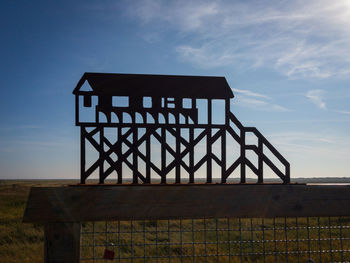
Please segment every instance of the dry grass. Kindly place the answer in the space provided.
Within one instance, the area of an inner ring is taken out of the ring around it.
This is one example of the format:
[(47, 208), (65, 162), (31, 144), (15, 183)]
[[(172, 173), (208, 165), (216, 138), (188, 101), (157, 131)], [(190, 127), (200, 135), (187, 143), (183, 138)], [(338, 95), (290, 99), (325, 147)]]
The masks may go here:
[[(36, 224), (25, 224), (21, 223), (30, 186), (59, 186), (72, 183), (72, 181), (0, 181), (0, 263), (31, 262), (43, 262), (43, 226)], [(155, 221), (134, 221), (133, 229), (145, 229), (148, 233), (144, 237), (142, 231), (133, 235), (133, 241), (137, 244), (160, 242), (158, 246), (149, 245), (147, 253), (151, 255), (163, 255), (165, 261), (161, 259), (157, 262), (167, 262), (169, 253), (175, 257), (171, 262), (177, 262), (176, 256), (183, 254), (202, 254), (206, 251), (211, 254), (222, 254), (228, 251), (228, 244), (222, 243), (217, 248), (215, 244), (204, 247), (202, 233), (195, 233), (195, 239), (198, 243), (193, 251), (192, 245), (181, 245), (179, 233), (180, 220), (172, 220), (170, 227), (175, 233), (171, 236), (165, 231), (155, 237)], [(120, 247), (121, 256), (128, 257), (132, 254), (143, 255), (144, 251), (143, 245), (130, 247), (130, 222), (121, 222), (121, 228), (126, 233), (119, 236), (115, 234), (109, 236), (109, 242), (125, 245)], [(250, 232), (241, 233), (232, 231), (228, 237), (226, 230), (217, 234), (213, 232), (207, 234), (206, 238), (207, 242), (214, 242), (218, 239), (225, 241), (236, 241), (242, 238), (246, 241), (250, 239)], [(350, 250), (350, 228), (344, 229), (340, 235), (339, 229), (332, 229), (331, 237), (344, 237), (348, 239), (342, 242), (333, 240), (333, 250), (342, 249)], [(310, 237), (315, 240), (310, 243), (303, 241), (298, 244), (290, 242), (288, 250), (308, 250), (308, 246), (315, 250), (319, 249), (318, 234), (316, 230), (309, 233)], [(101, 245), (95, 252), (101, 258), (106, 243), (105, 234), (102, 234), (95, 236), (95, 242)], [(251, 249), (250, 243), (246, 242), (241, 248), (234, 244), (230, 246), (231, 254), (235, 249), (238, 254), (240, 249), (244, 252), (249, 253)], [(350, 253), (346, 252), (342, 255), (337, 252), (332, 255), (333, 261), (340, 262), (342, 258), (350, 262)], [(337, 225), (350, 226), (350, 221), (347, 217), (340, 220), (334, 217), (332, 224)], [(284, 240), (283, 221), (277, 221), (277, 225), (283, 229), (277, 233), (277, 239)], [(192, 220), (182, 220), (181, 227), (188, 230), (192, 229)], [(244, 262), (264, 262), (261, 256), (253, 258), (244, 257)], [(157, 228), (165, 230), (169, 227), (167, 221), (157, 221)], [(191, 242), (193, 234), (189, 230), (180, 238)], [(203, 221), (199, 220), (194, 222), (194, 229), (203, 229)], [(82, 240), (83, 244), (88, 245), (92, 242), (91, 237), (83, 235)], [(91, 256), (91, 248), (82, 248), (82, 256)], [(225, 229), (227, 223), (227, 219), (219, 219), (219, 228)], [(274, 233), (270, 231), (264, 231), (265, 239), (273, 239)], [(328, 262), (332, 261), (329, 253), (322, 255), (322, 262)], [(91, 223), (85, 223), (82, 227), (83, 231), (91, 232)], [(231, 227), (238, 228), (238, 219), (230, 219)], [(325, 229), (320, 232), (322, 238), (329, 238), (329, 231)], [(265, 219), (265, 228), (271, 228), (273, 219)], [(266, 243), (266, 250), (274, 251), (274, 243)], [(96, 228), (103, 232), (105, 224), (101, 222), (96, 224)], [(262, 232), (256, 231), (253, 239), (261, 239)], [(317, 218), (310, 218), (310, 225), (317, 226)], [(299, 255), (300, 262), (306, 262), (307, 254)], [(242, 227), (250, 228), (249, 221), (242, 220)], [(321, 249), (328, 249), (329, 241), (323, 241)], [(306, 226), (306, 219), (300, 218), (297, 224)], [(288, 239), (295, 238), (296, 233), (292, 231), (288, 233)], [(298, 262), (298, 256), (290, 257), (288, 262)], [(254, 223), (256, 227), (263, 227), (259, 218)], [(295, 225), (295, 218), (288, 219), (288, 225)], [(297, 234), (304, 237), (308, 236), (305, 229)], [(219, 260), (215, 257), (208, 258), (207, 262), (215, 262)], [(321, 219), (321, 225), (328, 225), (327, 218)], [(265, 262), (275, 262), (274, 257), (268, 257)], [(169, 241), (169, 237), (172, 243), (179, 243), (170, 247), (166, 245)], [(215, 221), (208, 221), (207, 224), (212, 224), (209, 228), (213, 229)], [(281, 255), (278, 262), (285, 262), (285, 257)], [(278, 249), (283, 250), (285, 245), (282, 241)], [(116, 222), (109, 222), (110, 227), (115, 227)], [(318, 263), (318, 253), (312, 255)], [(255, 251), (262, 249), (258, 243)], [(225, 262), (227, 258), (223, 257), (219, 261)], [(142, 258), (133, 262), (144, 262)], [(236, 262), (241, 262), (239, 257)], [(94, 262), (106, 262), (103, 260)], [(153, 262), (151, 259), (145, 262)], [(121, 262), (130, 262), (126, 260)]]
[(55, 186), (67, 184), (67, 181), (0, 181), (0, 263), (24, 263), (43, 262), (43, 226), (36, 224), (26, 224), (22, 223), (22, 218), (26, 202), (30, 187), (35, 186)]

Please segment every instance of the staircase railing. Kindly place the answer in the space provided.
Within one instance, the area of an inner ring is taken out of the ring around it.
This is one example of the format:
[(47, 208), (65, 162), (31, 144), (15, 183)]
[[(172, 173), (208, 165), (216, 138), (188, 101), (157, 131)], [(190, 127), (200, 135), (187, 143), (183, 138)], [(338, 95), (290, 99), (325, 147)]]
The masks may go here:
[[(240, 132), (239, 136), (230, 125), (227, 128), (227, 130), (231, 135), (240, 145), (240, 157), (232, 166), (236, 167), (230, 167), (227, 172), (231, 172), (241, 163), (241, 183), (246, 183), (246, 165), (258, 176), (258, 183), (263, 183), (263, 178), (264, 172), (263, 165), (264, 163), (270, 167), (271, 169), (285, 184), (290, 183), (290, 164), (264, 136), (254, 127), (244, 127), (240, 121), (230, 111), (229, 115), (229, 119), (236, 125)], [(264, 152), (264, 146), (282, 163), (284, 167), (284, 171), (282, 171), (268, 158)], [(255, 166), (250, 160), (246, 158), (246, 150), (251, 150), (257, 154), (258, 158), (258, 167)], [(257, 137), (258, 141), (258, 145), (246, 144), (246, 132), (251, 132)]]

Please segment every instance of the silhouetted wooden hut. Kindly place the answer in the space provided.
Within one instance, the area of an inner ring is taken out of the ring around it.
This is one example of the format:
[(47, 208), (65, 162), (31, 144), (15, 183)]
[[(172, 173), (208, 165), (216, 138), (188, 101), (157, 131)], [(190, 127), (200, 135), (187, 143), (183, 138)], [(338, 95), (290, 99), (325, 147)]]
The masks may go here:
[[(100, 184), (114, 171), (116, 171), (118, 184), (123, 182), (122, 164), (126, 164), (133, 172), (133, 183), (151, 183), (151, 169), (159, 175), (162, 183), (167, 183), (167, 176), (171, 170), (175, 168), (175, 183), (182, 183), (180, 169), (183, 168), (189, 175), (189, 183), (195, 183), (194, 173), (205, 163), (207, 183), (212, 183), (212, 161), (216, 162), (221, 168), (221, 182), (225, 183), (235, 169), (240, 165), (240, 183), (246, 183), (246, 165), (258, 176), (258, 183), (263, 183), (263, 163), (267, 164), (281, 179), (283, 183), (290, 183), (289, 164), (277, 150), (254, 128), (243, 126), (230, 110), (230, 101), (234, 96), (232, 91), (224, 77), (159, 75), (126, 74), (84, 73), (73, 92), (76, 99), (76, 125), (81, 127), (81, 184), (85, 182), (92, 172), (99, 168)], [(226, 154), (227, 150), (226, 141), (226, 136), (230, 136), (240, 144), (240, 157), (229, 166), (227, 165)], [(90, 142), (99, 153), (99, 157), (87, 170), (85, 158), (86, 153), (85, 140)], [(222, 100), (224, 104), (224, 123), (215, 123), (212, 113), (213, 109), (213, 100)], [(151, 136), (160, 142), (161, 150), (161, 164), (159, 168), (151, 159)], [(199, 123), (197, 99), (203, 99), (207, 101), (206, 114), (207, 123)], [(204, 157), (194, 164), (195, 146), (205, 138), (206, 140), (206, 151)], [(263, 152), (263, 146), (267, 147), (280, 161), (285, 167), (285, 171), (281, 171)], [(94, 106), (95, 116), (93, 121), (81, 121), (81, 108), (90, 108)], [(104, 135), (105, 127), (115, 127), (117, 139), (113, 145)], [(258, 146), (246, 145), (245, 140), (246, 132), (253, 132), (258, 138)], [(258, 168), (246, 157), (246, 150), (253, 150), (258, 155)], [(212, 146), (216, 141), (221, 141), (221, 152), (219, 156), (213, 153)], [(175, 147), (170, 146), (166, 138), (167, 131), (175, 137)], [(139, 158), (145, 163), (146, 169), (144, 174), (140, 172), (138, 162)], [(167, 153), (172, 155), (174, 160), (167, 165), (166, 158)], [(146, 153), (142, 152), (139, 148), (142, 143), (146, 143)], [(181, 135), (181, 129), (187, 129), (188, 137)], [(87, 83), (91, 86), (90, 90), (81, 89)], [(114, 152), (118, 160), (113, 160), (110, 156)], [(140, 137), (139, 129), (147, 130)], [(97, 97), (97, 104), (93, 105), (93, 97)], [(129, 148), (126, 152), (122, 152), (122, 146)], [(120, 104), (122, 98), (128, 103)], [(188, 153), (188, 162), (183, 160)], [(195, 136), (195, 130), (199, 130), (199, 134)], [(104, 120), (100, 119), (101, 114), (105, 116)], [(126, 114), (131, 120), (126, 121)], [(122, 129), (128, 129), (123, 134)], [(127, 158), (132, 156), (132, 162)], [(98, 140), (94, 139), (98, 133)], [(185, 149), (181, 150), (181, 144)]]

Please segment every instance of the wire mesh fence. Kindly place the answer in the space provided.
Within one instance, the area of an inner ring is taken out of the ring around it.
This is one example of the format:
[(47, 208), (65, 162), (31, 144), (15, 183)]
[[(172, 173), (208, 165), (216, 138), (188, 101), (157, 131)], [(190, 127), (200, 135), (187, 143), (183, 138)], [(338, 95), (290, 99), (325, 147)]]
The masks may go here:
[(81, 232), (81, 262), (231, 262), (350, 262), (350, 217), (312, 217), (306, 218), (298, 217), (296, 218), (234, 218), (200, 219), (156, 220), (93, 222), (82, 223)]

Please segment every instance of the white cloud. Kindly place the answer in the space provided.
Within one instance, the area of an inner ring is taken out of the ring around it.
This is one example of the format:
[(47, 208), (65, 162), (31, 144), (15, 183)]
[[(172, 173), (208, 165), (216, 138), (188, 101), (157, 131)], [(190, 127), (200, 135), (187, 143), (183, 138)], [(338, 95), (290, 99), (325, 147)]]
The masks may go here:
[(135, 1), (129, 8), (128, 15), (138, 19), (144, 24), (153, 25), (153, 31), (158, 28), (160, 32), (170, 31), (181, 38), (175, 49), (181, 59), (197, 67), (208, 68), (226, 66), (245, 67), (269, 67), (291, 78), (327, 78), (335, 76), (346, 76), (350, 71), (350, 1), (346, 0), (274, 1), (267, 2), (263, 1), (183, 1)]
[(236, 94), (236, 100), (234, 103), (235, 106), (245, 107), (258, 110), (261, 111), (265, 111), (284, 112), (289, 110), (286, 108), (276, 104), (272, 103), (272, 98), (266, 95), (250, 91), (251, 90), (234, 89), (233, 90)]
[(288, 109), (279, 105), (267, 102), (266, 101), (252, 98), (246, 97), (243, 96), (243, 97), (236, 98), (238, 99), (234, 103), (235, 106), (245, 107), (255, 109), (260, 111), (279, 112), (284, 112), (288, 111)]
[(249, 90), (245, 90), (233, 88), (233, 90), (235, 93), (239, 93), (245, 95), (253, 97), (255, 97), (267, 99), (271, 99), (270, 97), (259, 93), (253, 92)]
[(324, 91), (316, 89), (317, 90), (311, 90), (307, 92), (305, 96), (313, 103), (318, 107), (321, 109), (326, 109), (326, 104), (323, 99)]
[(343, 114), (350, 115), (350, 111), (336, 110), (335, 111), (335, 112)]
[(348, 151), (350, 144), (349, 138), (326, 134), (319, 133), (305, 132), (285, 132), (281, 133), (267, 135), (268, 138), (270, 138), (274, 145), (278, 145), (286, 152), (294, 152), (300, 154), (303, 152), (307, 155), (314, 156), (321, 155), (328, 156), (350, 156), (350, 152)]

